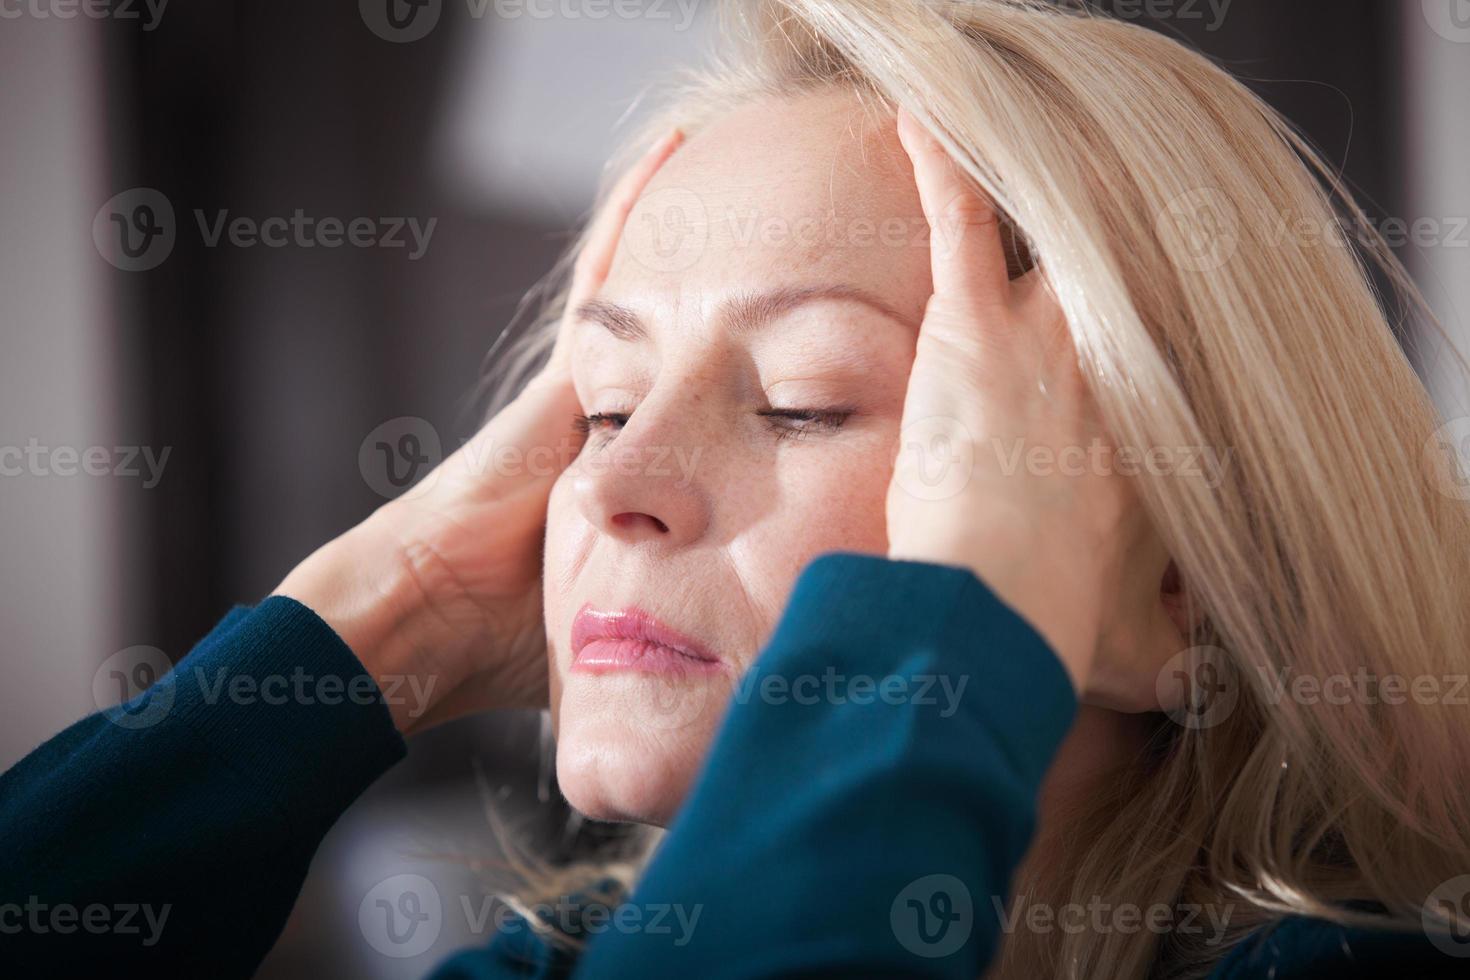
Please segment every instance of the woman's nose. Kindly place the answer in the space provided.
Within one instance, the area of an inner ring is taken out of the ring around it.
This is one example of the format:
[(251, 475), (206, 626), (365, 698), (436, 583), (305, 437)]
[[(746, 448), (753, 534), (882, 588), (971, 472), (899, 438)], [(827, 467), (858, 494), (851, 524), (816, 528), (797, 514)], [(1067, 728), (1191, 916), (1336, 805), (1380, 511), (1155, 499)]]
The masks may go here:
[(672, 424), (670, 406), (660, 407), (646, 400), (615, 438), (584, 448), (575, 465), (574, 490), (578, 505), (586, 520), (605, 535), (630, 543), (656, 542), (671, 548), (691, 544), (707, 534), (711, 520), (710, 501), (698, 472), (707, 448), (692, 426)]

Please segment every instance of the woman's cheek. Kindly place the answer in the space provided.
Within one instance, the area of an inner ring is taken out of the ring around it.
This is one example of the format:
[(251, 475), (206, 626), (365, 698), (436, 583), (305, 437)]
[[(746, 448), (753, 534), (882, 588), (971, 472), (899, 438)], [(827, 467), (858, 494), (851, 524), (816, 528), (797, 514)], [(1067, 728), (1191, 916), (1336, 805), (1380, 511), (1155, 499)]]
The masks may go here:
[(820, 554), (835, 550), (882, 554), (887, 550), (885, 504), (892, 457), (882, 436), (875, 434), (840, 446), (820, 447), (813, 445), (792, 447), (793, 453), (806, 452), (806, 457), (791, 461), (783, 468), (780, 518), (769, 522), (760, 547), (763, 557), (756, 560), (770, 573), (779, 574), (789, 587), (807, 563)]
[(887, 550), (886, 517), (886, 495), (892, 469), (887, 444), (881, 437), (876, 435), (833, 455), (814, 478), (820, 482), (820, 491), (812, 496), (820, 503), (806, 518), (820, 539), (820, 551), (839, 549), (882, 554)]
[(561, 673), (557, 662), (567, 657), (567, 651), (560, 650), (560, 639), (569, 635), (571, 618), (575, 611), (568, 608), (571, 600), (571, 570), (576, 567), (576, 553), (579, 527), (584, 532), (590, 530), (581, 518), (575, 503), (569, 469), (559, 477), (549, 496), (543, 562), (543, 600), (544, 622), (548, 644), (548, 664), (553, 714), (558, 714)]

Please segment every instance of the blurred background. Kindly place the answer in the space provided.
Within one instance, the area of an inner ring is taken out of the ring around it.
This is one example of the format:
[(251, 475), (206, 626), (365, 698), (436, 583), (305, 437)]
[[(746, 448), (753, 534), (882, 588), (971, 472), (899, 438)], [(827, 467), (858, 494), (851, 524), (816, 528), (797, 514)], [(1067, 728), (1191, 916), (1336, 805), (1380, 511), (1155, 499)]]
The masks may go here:
[[(395, 493), (414, 460), (378, 457), (378, 446), (416, 445), (429, 463), (473, 432), (481, 409), (472, 396), (492, 345), (585, 216), (607, 155), (651, 79), (699, 58), (713, 34), (710, 0), (364, 0), (360, 3), (0, 0), (0, 448), (0, 610), (5, 684), (0, 685), (0, 769), (108, 698), (93, 682), (106, 658), (141, 644), (177, 661), (234, 602), (257, 602), (305, 555)], [(1099, 6), (1187, 40), (1219, 59), (1291, 118), (1343, 173), (1408, 265), (1461, 350), (1470, 350), (1470, 0), (1119, 0)], [(477, 924), (486, 887), (471, 863), (497, 854), (484, 803), (491, 799), (554, 857), (611, 831), (580, 826), (560, 803), (546, 771), (539, 713), (465, 720), (415, 739), (408, 760), (373, 788), (335, 828), (317, 859), (292, 921), (260, 976), (419, 977), (450, 951), (490, 938)], [(437, 941), (411, 956), (384, 955), (359, 925), (358, 911), (375, 887), (401, 873), (432, 880), (446, 911)], [(1451, 382), (1441, 341), (1409, 330), (1402, 336), (1470, 453), (1470, 394)], [(238, 218), (306, 229), (269, 243), (229, 232)]]

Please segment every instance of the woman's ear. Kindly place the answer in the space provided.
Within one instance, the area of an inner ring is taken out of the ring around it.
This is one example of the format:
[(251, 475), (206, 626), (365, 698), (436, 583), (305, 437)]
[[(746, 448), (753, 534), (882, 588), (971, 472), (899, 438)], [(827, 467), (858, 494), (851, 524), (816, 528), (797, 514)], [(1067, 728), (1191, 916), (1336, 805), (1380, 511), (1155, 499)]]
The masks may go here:
[(1193, 598), (1175, 561), (1171, 559), (1165, 571), (1160, 584), (1160, 598), (1166, 612), (1181, 636), (1188, 640), (1205, 619), (1204, 611)]
[(1022, 277), (1032, 270), (1037, 265), (1034, 253), (1029, 241), (1009, 216), (1002, 213), (999, 216), (999, 231), (1006, 260), (1008, 279), (1013, 281)]

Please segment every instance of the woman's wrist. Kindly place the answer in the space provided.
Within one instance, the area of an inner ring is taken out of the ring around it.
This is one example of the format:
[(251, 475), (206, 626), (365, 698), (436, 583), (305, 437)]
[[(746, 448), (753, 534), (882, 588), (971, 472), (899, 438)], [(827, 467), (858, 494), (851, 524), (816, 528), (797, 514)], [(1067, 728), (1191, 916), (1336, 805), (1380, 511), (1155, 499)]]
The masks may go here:
[(1068, 673), (1077, 692), (1083, 691), (1089, 678), (1103, 616), (1094, 599), (1102, 594), (1087, 555), (1077, 552), (1074, 545), (1013, 520), (988, 522), (971, 520), (939, 523), (913, 531), (890, 533), (889, 558), (951, 565), (969, 569), (996, 595), (1027, 621), (1047, 642)]
[[(327, 543), (294, 568), (272, 594), (290, 597), (311, 609), (336, 632), (379, 685), (396, 726), (406, 736), (439, 699), (464, 679), (446, 674), (455, 660), (427, 655), (434, 647), (430, 605), (399, 546), (374, 523), (375, 517)], [(387, 697), (389, 692), (413, 691), (413, 697)]]

